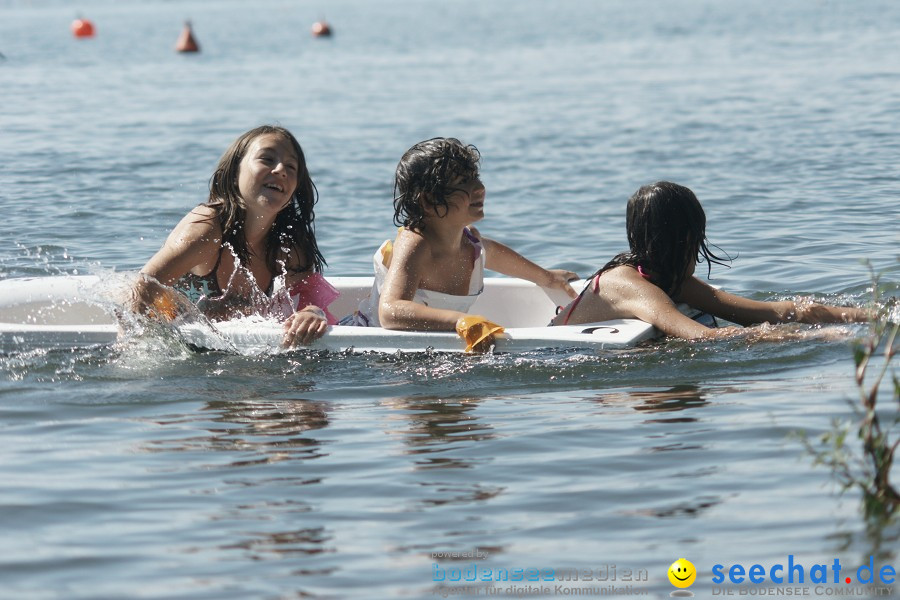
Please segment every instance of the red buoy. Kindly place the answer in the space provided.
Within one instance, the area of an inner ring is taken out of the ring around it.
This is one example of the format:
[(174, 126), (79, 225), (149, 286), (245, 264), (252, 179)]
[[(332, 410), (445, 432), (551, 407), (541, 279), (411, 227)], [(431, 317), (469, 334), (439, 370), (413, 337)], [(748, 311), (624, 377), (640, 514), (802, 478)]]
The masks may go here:
[(91, 21), (82, 18), (78, 18), (71, 23), (71, 31), (76, 38), (89, 38), (95, 36), (95, 31), (94, 26)]
[(314, 37), (327, 37), (332, 35), (331, 28), (327, 22), (323, 20), (316, 22), (312, 25), (311, 32)]
[(200, 49), (193, 35), (190, 21), (186, 21), (183, 29), (176, 43), (175, 47), (176, 51), (184, 53), (191, 52), (199, 52)]

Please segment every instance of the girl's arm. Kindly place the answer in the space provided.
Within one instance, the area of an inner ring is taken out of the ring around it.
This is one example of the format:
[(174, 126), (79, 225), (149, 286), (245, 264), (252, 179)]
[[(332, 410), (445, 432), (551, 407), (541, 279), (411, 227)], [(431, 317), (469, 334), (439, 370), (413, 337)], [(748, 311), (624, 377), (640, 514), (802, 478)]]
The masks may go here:
[[(318, 284), (314, 283), (311, 287), (305, 288), (313, 293), (310, 302), (320, 302), (322, 306), (312, 303), (298, 303), (297, 310), (290, 315), (283, 323), (284, 335), (282, 341), (283, 347), (295, 347), (299, 345), (307, 345), (321, 337), (327, 332), (328, 322), (325, 310), (331, 300), (330, 296), (324, 299), (317, 289)], [(287, 259), (285, 282), (288, 289), (292, 290), (294, 286), (309, 277), (319, 277), (320, 275), (311, 271), (306, 265), (306, 257), (300, 249), (295, 252), (291, 252)]]
[(461, 312), (428, 307), (412, 301), (424, 275), (431, 267), (427, 243), (419, 236), (401, 234), (396, 238), (390, 265), (381, 291), (378, 310), (380, 323), (385, 329), (410, 330), (454, 331), (457, 321), (466, 314)]
[(486, 257), (485, 267), (512, 277), (516, 277), (530, 281), (542, 287), (560, 289), (564, 291), (573, 299), (578, 295), (568, 282), (579, 279), (576, 273), (570, 271), (557, 269), (548, 270), (527, 259), (504, 244), (480, 235), (474, 228), (469, 228), (475, 235), (480, 238), (485, 249)]
[[(220, 229), (213, 219), (211, 209), (200, 206), (184, 217), (170, 234), (161, 248), (141, 270), (141, 275), (134, 287), (133, 311), (144, 313), (156, 313), (170, 319), (178, 315), (180, 298), (168, 287), (180, 278), (195, 269), (201, 273), (208, 273), (215, 267), (222, 246)], [(283, 326), (284, 331), (283, 346), (290, 347), (310, 343), (324, 334), (328, 326), (322, 309), (313, 305), (309, 305), (292, 313)]]
[(145, 265), (140, 272), (142, 276), (135, 283), (133, 309), (138, 312), (145, 312), (157, 299), (170, 293), (167, 287), (196, 267), (204, 267), (208, 273), (215, 265), (221, 245), (220, 233), (217, 226), (209, 217), (209, 208), (199, 207), (187, 214), (172, 231), (161, 248)]
[(730, 337), (740, 333), (740, 329), (735, 327), (709, 328), (695, 321), (681, 312), (671, 298), (660, 288), (642, 277), (635, 269), (628, 267), (621, 267), (604, 273), (602, 283), (605, 295), (616, 314), (631, 316), (651, 324), (667, 336), (688, 339), (697, 339)]
[(309, 305), (294, 312), (283, 324), (284, 335), (282, 341), (283, 347), (294, 347), (308, 344), (323, 336), (327, 330), (328, 324), (324, 310), (314, 305)]
[(851, 307), (837, 307), (810, 302), (804, 303), (790, 301), (768, 302), (751, 300), (740, 296), (716, 289), (695, 277), (690, 277), (685, 281), (678, 300), (705, 312), (741, 325), (751, 325), (765, 322), (774, 323), (799, 322), (811, 324), (820, 323), (862, 322), (869, 320), (866, 311)]

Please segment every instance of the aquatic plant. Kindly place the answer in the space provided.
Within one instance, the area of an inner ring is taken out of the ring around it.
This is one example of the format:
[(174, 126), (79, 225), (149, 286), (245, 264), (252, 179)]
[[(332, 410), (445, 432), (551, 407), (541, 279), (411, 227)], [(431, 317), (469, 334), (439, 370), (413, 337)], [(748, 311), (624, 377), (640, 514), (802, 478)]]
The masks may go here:
[[(900, 494), (890, 480), (891, 471), (900, 440), (891, 441), (891, 429), (900, 423), (900, 384), (893, 360), (897, 353), (898, 334), (900, 321), (893, 312), (896, 302), (894, 298), (887, 302), (882, 301), (880, 290), (880, 278), (867, 262), (871, 277), (873, 294), (872, 318), (866, 335), (854, 342), (855, 381), (859, 394), (859, 403), (850, 403), (857, 418), (855, 422), (837, 419), (832, 423), (832, 429), (821, 435), (819, 447), (814, 446), (805, 436), (801, 435), (804, 444), (815, 457), (815, 464), (823, 464), (829, 467), (842, 487), (842, 493), (857, 487), (862, 493), (862, 509), (866, 517), (881, 520), (888, 520), (897, 515), (900, 508)], [(880, 417), (877, 410), (878, 393), (888, 373), (892, 381), (894, 415), (889, 426), (883, 426), (881, 418), (888, 418), (885, 412)], [(847, 439), (855, 426), (861, 449), (851, 445)], [(879, 363), (878, 349), (883, 348), (883, 361)]]

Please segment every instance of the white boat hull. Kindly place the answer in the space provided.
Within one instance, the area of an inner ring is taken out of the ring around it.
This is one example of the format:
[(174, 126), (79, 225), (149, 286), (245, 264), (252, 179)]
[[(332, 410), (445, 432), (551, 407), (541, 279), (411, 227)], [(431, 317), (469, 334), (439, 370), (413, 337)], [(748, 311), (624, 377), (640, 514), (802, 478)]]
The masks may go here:
[[(61, 276), (0, 280), (0, 351), (7, 353), (39, 348), (54, 349), (113, 345), (125, 334), (115, 313), (122, 312), (114, 297), (121, 294), (124, 285), (120, 280), (117, 286), (96, 276)], [(496, 351), (516, 353), (546, 348), (585, 349), (626, 348), (658, 335), (653, 326), (638, 320), (628, 319), (570, 326), (546, 327), (558, 307), (569, 301), (561, 292), (542, 288), (522, 280), (506, 278), (485, 279), (485, 289), (470, 311), (505, 326), (505, 333), (496, 339)], [(324, 336), (312, 344), (309, 348), (333, 351), (418, 352), (429, 350), (444, 352), (463, 352), (466, 346), (454, 332), (408, 332), (364, 327), (332, 326)], [(198, 348), (252, 354), (281, 352), (282, 327), (279, 322), (248, 317), (214, 324), (194, 323), (178, 325), (178, 331), (185, 342)], [(372, 277), (335, 277), (328, 279), (342, 294), (328, 309), (338, 317), (351, 313), (371, 289)]]

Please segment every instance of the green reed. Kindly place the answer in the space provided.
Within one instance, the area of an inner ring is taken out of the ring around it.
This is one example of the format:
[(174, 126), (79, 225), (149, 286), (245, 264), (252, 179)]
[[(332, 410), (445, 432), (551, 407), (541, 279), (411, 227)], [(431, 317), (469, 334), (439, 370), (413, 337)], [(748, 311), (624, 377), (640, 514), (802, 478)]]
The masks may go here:
[[(867, 262), (871, 277), (873, 294), (872, 318), (866, 335), (854, 341), (855, 380), (859, 395), (859, 403), (850, 403), (857, 420), (853, 421), (834, 419), (831, 430), (821, 435), (818, 447), (801, 433), (802, 442), (814, 456), (816, 465), (823, 464), (831, 468), (833, 474), (842, 487), (841, 493), (853, 488), (861, 489), (864, 516), (878, 520), (894, 519), (900, 508), (900, 495), (889, 478), (900, 439), (891, 441), (891, 429), (900, 423), (900, 383), (893, 362), (897, 352), (898, 332), (900, 325), (891, 313), (894, 302), (882, 302), (880, 290), (880, 278)], [(890, 426), (885, 426), (877, 411), (878, 393), (887, 374), (892, 378), (894, 411)], [(851, 444), (848, 439), (854, 427), (861, 446)], [(883, 347), (883, 355), (879, 356), (878, 349)]]

